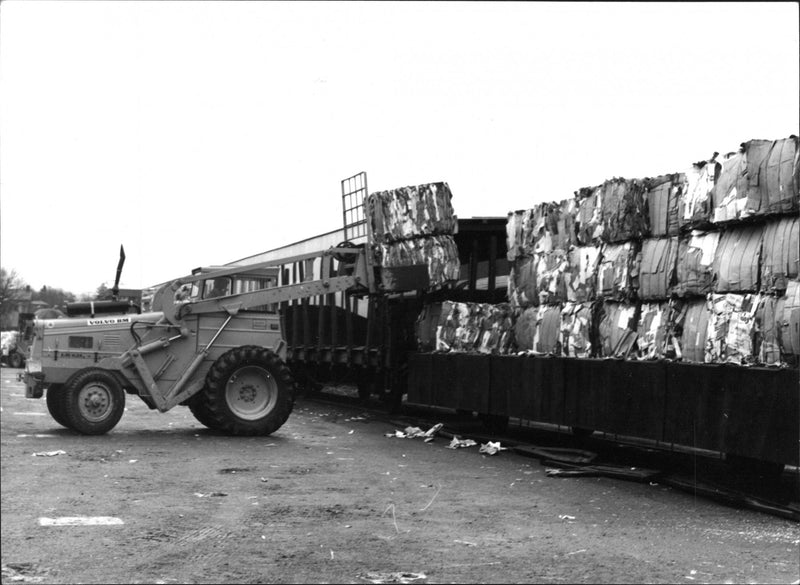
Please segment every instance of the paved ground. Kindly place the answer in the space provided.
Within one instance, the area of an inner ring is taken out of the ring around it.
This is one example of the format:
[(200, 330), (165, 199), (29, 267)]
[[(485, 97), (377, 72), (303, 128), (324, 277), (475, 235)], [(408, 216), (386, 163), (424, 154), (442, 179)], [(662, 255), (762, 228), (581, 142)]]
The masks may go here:
[[(478, 448), (446, 449), (449, 440), (440, 436), (433, 441), (386, 437), (402, 427), (388, 419), (353, 406), (325, 404), (301, 397), (287, 424), (269, 438), (235, 438), (217, 435), (201, 427), (183, 407), (161, 415), (130, 396), (125, 416), (115, 430), (103, 437), (80, 437), (58, 426), (47, 414), (44, 400), (26, 400), (15, 370), (2, 368), (0, 443), (2, 447), (2, 582), (83, 583), (731, 583), (796, 583), (800, 578), (800, 524), (754, 511), (736, 509), (655, 483), (636, 483), (599, 477), (573, 478), (549, 477), (540, 462), (505, 450), (494, 456), (480, 454)], [(104, 517), (104, 524), (89, 526), (47, 526), (70, 517)]]

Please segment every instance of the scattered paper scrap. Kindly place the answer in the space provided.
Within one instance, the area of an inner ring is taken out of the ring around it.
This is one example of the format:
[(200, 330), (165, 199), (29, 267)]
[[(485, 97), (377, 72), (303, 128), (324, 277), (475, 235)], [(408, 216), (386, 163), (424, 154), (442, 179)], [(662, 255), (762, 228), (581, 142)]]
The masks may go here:
[(401, 572), (368, 572), (359, 576), (359, 577), (375, 584), (389, 584), (393, 583), (408, 584), (420, 580), (427, 579), (427, 576), (423, 573)]
[(2, 564), (2, 579), (3, 583), (10, 582), (39, 583), (43, 581), (43, 577), (30, 574), (35, 572), (35, 567), (29, 563), (14, 563), (12, 564)]
[(438, 431), (443, 427), (443, 423), (438, 423), (426, 431), (424, 431), (420, 428), (411, 426), (407, 427), (402, 431), (395, 431), (392, 433), (386, 433), (385, 436), (391, 438), (413, 438), (422, 437), (426, 443), (432, 441)]
[(453, 449), (469, 447), (477, 445), (475, 441), (471, 439), (461, 439), (454, 435), (449, 445), (446, 446), (446, 448)]
[(500, 442), (494, 442), (490, 441), (485, 444), (482, 444), (479, 451), (480, 453), (484, 453), (490, 455), (494, 455), (500, 451), (507, 450), (507, 448), (501, 446)]
[(195, 492), (194, 495), (201, 498), (204, 497), (224, 497), (228, 495), (227, 493), (221, 492), (215, 492), (203, 493)]
[(62, 455), (66, 455), (67, 453), (65, 451), (61, 450), (57, 450), (53, 451), (48, 451), (38, 452), (31, 454), (34, 456), (41, 456), (48, 457)]
[(574, 516), (563, 514), (565, 515), (559, 515), (559, 519), (564, 520), (569, 520), (567, 521), (575, 520), (575, 518)]

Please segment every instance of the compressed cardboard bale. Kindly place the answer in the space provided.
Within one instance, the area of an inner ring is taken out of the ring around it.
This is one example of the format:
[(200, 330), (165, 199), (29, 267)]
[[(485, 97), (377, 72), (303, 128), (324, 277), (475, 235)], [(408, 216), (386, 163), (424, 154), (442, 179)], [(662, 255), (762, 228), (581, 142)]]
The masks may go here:
[(437, 328), (436, 345), (437, 351), (452, 352), (466, 351), (474, 346), (475, 342), (478, 338), (480, 331), (479, 324), (476, 328), (475, 319), (473, 315), (475, 308), (469, 303), (446, 301), (442, 305), (442, 311), (440, 317), (440, 323)]
[(415, 333), (417, 341), (417, 349), (422, 352), (429, 352), (436, 349), (436, 337), (442, 310), (442, 302), (425, 304), (415, 323)]
[(600, 357), (617, 357), (624, 358), (629, 356), (636, 343), (639, 310), (636, 303), (605, 301), (600, 306), (597, 330)]
[(483, 314), (480, 338), (479, 336), (477, 351), (486, 354), (507, 354), (513, 342), (513, 333), (512, 307), (507, 303), (493, 304), (481, 304), (480, 308)]
[(709, 225), (712, 217), (713, 203), (713, 191), (720, 174), (722, 166), (716, 159), (716, 154), (709, 160), (695, 163), (684, 173), (685, 181), (679, 201), (679, 226), (681, 230), (704, 228)]
[(763, 227), (760, 223), (752, 225), (738, 225), (728, 226), (721, 235), (715, 254), (713, 269), (715, 281), (714, 292), (721, 293), (734, 292), (738, 293), (755, 292), (759, 291), (759, 273), (763, 235)]
[(530, 256), (520, 256), (515, 259), (511, 265), (508, 282), (508, 298), (512, 305), (517, 308), (521, 307), (523, 308), (538, 305), (539, 300), (537, 275), (538, 257)]
[[(800, 361), (800, 347), (798, 347), (798, 321), (800, 321), (800, 284), (792, 280), (791, 296), (787, 295), (780, 296), (770, 295), (763, 296), (756, 312), (756, 319), (760, 345), (758, 351), (758, 361), (763, 364), (796, 367)], [(794, 337), (791, 333), (794, 328)]]
[(561, 305), (543, 305), (541, 306), (528, 308), (518, 314), (514, 328), (514, 334), (517, 350), (541, 354), (558, 354), (560, 323), (561, 325)]
[(669, 302), (665, 301), (658, 303), (642, 303), (637, 332), (637, 356), (641, 359), (658, 359), (666, 357), (670, 352), (672, 345), (671, 335), (672, 325), (669, 321), (671, 311)]
[(708, 324), (706, 362), (721, 363), (752, 364), (757, 362), (756, 346), (758, 330), (755, 316), (762, 297), (758, 294), (713, 294), (709, 296), (711, 313)]
[(672, 288), (675, 283), (679, 242), (677, 237), (667, 237), (663, 238), (650, 238), (643, 240), (640, 256), (638, 297), (643, 300), (664, 300), (669, 298)]
[(676, 236), (680, 233), (679, 210), (679, 204), (686, 181), (686, 175), (676, 173), (647, 179), (645, 181), (646, 190), (645, 195), (646, 206), (648, 213), (649, 234), (651, 237)]
[(747, 188), (747, 202), (745, 208), (748, 212), (758, 215), (783, 214), (797, 212), (800, 207), (798, 203), (798, 174), (800, 170), (798, 163), (798, 137), (792, 136), (781, 140), (750, 140), (743, 145), (746, 162)]
[(452, 194), (446, 182), (434, 183), (403, 187), (387, 191), (376, 192), (367, 196), (365, 203), (366, 214), (371, 225), (374, 242), (386, 244), (403, 240), (440, 235), (451, 235), (455, 233), (457, 221), (451, 202)]
[(615, 178), (604, 183), (602, 187), (602, 237), (605, 242), (616, 243), (622, 242), (643, 237), (649, 232), (644, 183), (638, 180), (628, 180), (620, 178)]
[(680, 297), (693, 296), (704, 296), (713, 290), (715, 283), (714, 260), (720, 237), (720, 232), (715, 231), (709, 232), (694, 230), (689, 234), (683, 235), (679, 239), (676, 269), (676, 281), (672, 288), (672, 292)]
[(780, 329), (779, 334), (782, 354), (786, 356), (792, 356), (792, 362), (796, 365), (800, 356), (800, 282), (794, 281), (790, 281), (787, 285), (787, 290), (784, 296), (784, 301), (783, 312), (779, 322)]
[(548, 208), (545, 228), (550, 240), (551, 245), (551, 249), (567, 251), (573, 246), (578, 245), (575, 223), (575, 217), (577, 213), (577, 203), (573, 197), (559, 202), (551, 203)]
[(800, 218), (787, 216), (766, 222), (764, 226), (764, 233), (761, 258), (761, 292), (781, 294), (786, 290), (789, 281), (798, 278), (798, 269), (800, 265)]
[(704, 363), (706, 359), (708, 328), (711, 313), (706, 297), (688, 299), (682, 307), (675, 319), (676, 336), (679, 341), (678, 357), (684, 361), (696, 363)]
[(736, 152), (728, 153), (721, 162), (722, 168), (719, 178), (712, 192), (713, 214), (712, 223), (724, 223), (744, 219), (754, 214), (753, 210), (747, 208), (747, 192), (748, 188), (747, 175), (747, 162), (745, 152), (741, 149)]
[(566, 302), (561, 311), (561, 317), (559, 339), (560, 350), (563, 356), (586, 358), (591, 357), (593, 348), (592, 343), (592, 302)]
[(539, 304), (549, 304), (563, 302), (567, 300), (567, 294), (565, 278), (565, 274), (567, 270), (567, 253), (561, 250), (553, 250), (549, 252), (537, 254), (538, 261), (536, 271)]
[(530, 307), (518, 312), (515, 319), (514, 330), (514, 338), (516, 347), (518, 351), (532, 351), (534, 346), (534, 339), (538, 315), (538, 311), (536, 307)]
[(549, 235), (546, 229), (547, 216), (550, 203), (540, 203), (530, 209), (516, 211), (508, 214), (506, 229), (507, 243), (507, 258), (511, 261), (521, 256), (531, 255), (538, 251), (544, 251), (552, 248)]
[(564, 281), (566, 289), (566, 300), (573, 302), (582, 302), (594, 300), (596, 296), (598, 270), (601, 256), (601, 246), (575, 246), (568, 252), (566, 270), (564, 274)]
[(436, 329), (435, 346), (435, 351), (450, 352), (456, 342), (456, 330), (459, 324), (459, 307), (463, 304), (452, 301), (444, 301), (441, 305), (441, 309), (439, 317), (439, 322)]
[(460, 264), (457, 247), (452, 236), (431, 236), (379, 244), (379, 262), (381, 266), (389, 268), (419, 264), (427, 264), (430, 287), (436, 287), (451, 281), (459, 280)]
[(599, 242), (603, 234), (603, 187), (600, 186), (592, 188), (583, 188), (575, 193), (576, 196), (577, 208), (575, 216), (575, 229), (578, 245), (591, 245)]
[(639, 267), (638, 245), (631, 241), (620, 244), (607, 244), (603, 245), (598, 269), (597, 296), (604, 299), (620, 301), (634, 297), (638, 289)]
[(537, 308), (537, 318), (533, 344), (533, 349), (536, 353), (543, 354), (558, 354), (560, 326), (561, 324), (561, 305), (543, 305)]

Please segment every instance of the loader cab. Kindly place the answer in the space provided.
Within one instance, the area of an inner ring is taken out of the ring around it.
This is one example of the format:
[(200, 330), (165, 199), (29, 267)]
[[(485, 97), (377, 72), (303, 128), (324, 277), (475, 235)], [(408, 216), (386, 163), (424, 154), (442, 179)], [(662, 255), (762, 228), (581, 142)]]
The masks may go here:
[[(191, 288), (187, 288), (188, 300), (201, 300), (219, 297), (242, 294), (277, 286), (279, 268), (264, 268), (247, 270), (247, 267), (242, 267), (242, 272), (233, 275), (213, 276), (214, 272), (223, 269), (230, 270), (230, 266), (223, 267), (200, 267), (193, 270), (192, 275), (208, 274), (209, 278), (191, 283)], [(247, 309), (248, 311), (274, 313), (278, 312), (278, 305), (273, 303)]]

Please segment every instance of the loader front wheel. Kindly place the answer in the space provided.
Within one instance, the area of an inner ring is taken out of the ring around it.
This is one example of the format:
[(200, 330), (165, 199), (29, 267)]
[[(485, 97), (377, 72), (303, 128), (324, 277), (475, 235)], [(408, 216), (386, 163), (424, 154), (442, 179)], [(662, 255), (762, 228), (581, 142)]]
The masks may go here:
[(78, 372), (65, 384), (61, 401), (61, 412), (66, 426), (82, 434), (91, 435), (104, 434), (114, 428), (123, 414), (125, 403), (125, 393), (116, 379), (110, 372), (97, 368), (86, 368)]
[(204, 394), (212, 427), (232, 435), (270, 435), (284, 424), (294, 406), (293, 381), (290, 370), (274, 352), (257, 346), (243, 346), (228, 351), (217, 359), (207, 374)]
[(204, 390), (191, 397), (187, 404), (195, 419), (206, 427), (212, 430), (220, 430), (218, 423), (212, 412), (210, 410), (207, 401), (207, 396), (205, 390)]
[(48, 411), (54, 420), (60, 425), (69, 428), (69, 426), (64, 415), (64, 397), (65, 395), (62, 386), (53, 384), (47, 389), (45, 398)]

